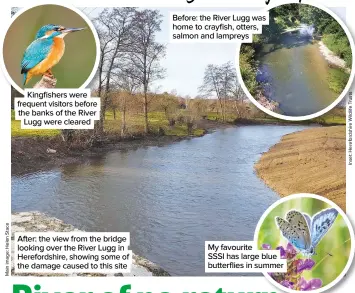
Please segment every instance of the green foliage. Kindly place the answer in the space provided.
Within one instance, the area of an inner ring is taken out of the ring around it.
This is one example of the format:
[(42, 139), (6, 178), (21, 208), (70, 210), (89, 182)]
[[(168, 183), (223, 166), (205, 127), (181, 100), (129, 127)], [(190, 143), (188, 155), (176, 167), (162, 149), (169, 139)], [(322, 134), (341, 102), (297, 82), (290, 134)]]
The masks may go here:
[(329, 24), (330, 25), (325, 26), (323, 34), (340, 34), (345, 36), (345, 34), (341, 26), (335, 21), (334, 21)]
[(256, 81), (257, 69), (257, 63), (255, 60), (255, 49), (250, 45), (243, 44), (241, 47), (240, 56), (240, 69), (243, 80), (251, 95), (255, 95), (258, 86), (258, 82)]
[(317, 33), (322, 34), (326, 26), (330, 24), (335, 21), (332, 16), (329, 15), (329, 14), (322, 10), (316, 7), (308, 5), (302, 4), (304, 5), (300, 5), (299, 10), (300, 8), (299, 13), (301, 17), (301, 22), (309, 25), (313, 25)]
[(351, 68), (352, 64), (352, 53), (349, 41), (346, 35), (345, 36), (341, 33), (337, 33), (339, 34), (332, 34), (324, 35), (322, 39), (322, 40), (327, 47), (335, 54), (341, 58), (345, 60), (346, 64), (347, 67)]
[(285, 4), (287, 5), (282, 5), (277, 7), (273, 9), (274, 19), (275, 23), (280, 27), (284, 29), (297, 26), (300, 22), (299, 5), (300, 4)]
[(345, 32), (339, 23), (330, 15), (324, 11), (315, 7), (307, 5), (300, 5), (300, 10), (301, 22), (313, 25), (317, 34), (322, 36), (322, 40), (327, 47), (338, 56), (346, 61), (346, 66), (351, 68), (352, 62), (352, 56), (351, 47), (349, 41)]
[(328, 81), (329, 83), (329, 88), (335, 92), (339, 94), (342, 93), (348, 82), (350, 75), (342, 70), (337, 68), (331, 68), (329, 71)]

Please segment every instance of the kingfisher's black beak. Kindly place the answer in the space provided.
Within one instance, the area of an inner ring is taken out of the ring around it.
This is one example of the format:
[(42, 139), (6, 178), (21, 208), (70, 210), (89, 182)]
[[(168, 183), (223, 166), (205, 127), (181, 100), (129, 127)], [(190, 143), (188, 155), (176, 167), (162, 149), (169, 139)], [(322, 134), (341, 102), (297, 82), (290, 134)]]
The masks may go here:
[(67, 33), (80, 31), (86, 29), (84, 28), (64, 28), (66, 29), (62, 30), (62, 33)]

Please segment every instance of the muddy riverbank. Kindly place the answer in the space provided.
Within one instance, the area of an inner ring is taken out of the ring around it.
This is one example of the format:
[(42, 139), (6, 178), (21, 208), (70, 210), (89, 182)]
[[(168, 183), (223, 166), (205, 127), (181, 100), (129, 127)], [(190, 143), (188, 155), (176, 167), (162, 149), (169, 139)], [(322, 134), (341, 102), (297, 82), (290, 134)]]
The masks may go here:
[(282, 196), (285, 196), (296, 193), (314, 193), (325, 197), (333, 201), (344, 210), (346, 209), (346, 149), (346, 130), (345, 126), (333, 126), (308, 129), (295, 133), (284, 136), (279, 143), (270, 148), (268, 152), (264, 153), (255, 165), (256, 172), (260, 178), (264, 180), (266, 184)]
[[(168, 136), (164, 135), (160, 136), (153, 135), (132, 137), (125, 139), (113, 138), (98, 146), (85, 149), (69, 149), (60, 136), (54, 137), (12, 137), (11, 142), (11, 175), (19, 175), (42, 170), (48, 170), (52, 168), (59, 167), (68, 164), (81, 163), (114, 150), (134, 150), (142, 147), (157, 146), (163, 146), (169, 144), (196, 137), (197, 136)], [(204, 135), (212, 132), (218, 129), (233, 127), (233, 125), (216, 121), (204, 120), (200, 120), (196, 125), (204, 130)]]

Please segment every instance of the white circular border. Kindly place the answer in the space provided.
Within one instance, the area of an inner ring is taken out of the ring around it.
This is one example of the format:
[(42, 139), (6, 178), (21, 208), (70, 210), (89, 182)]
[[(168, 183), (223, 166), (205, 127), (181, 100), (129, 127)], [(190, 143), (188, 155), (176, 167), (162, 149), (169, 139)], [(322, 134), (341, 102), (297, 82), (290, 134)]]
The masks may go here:
[[(318, 293), (323, 292), (333, 287), (340, 281), (341, 281), (349, 269), (352, 263), (354, 257), (355, 249), (355, 243), (354, 231), (350, 221), (345, 213), (333, 202), (328, 199), (318, 195), (312, 194), (303, 193), (299, 194), (296, 194), (284, 197), (273, 204), (264, 212), (258, 223), (255, 231), (254, 238), (255, 247), (258, 247), (258, 237), (261, 226), (265, 219), (274, 208), (285, 202), (296, 199), (303, 198), (311, 198), (319, 200), (324, 202), (336, 209), (343, 218), (348, 228), (351, 240), (351, 247), (348, 261), (345, 267), (339, 276), (326, 286), (320, 288), (315, 290), (309, 291), (311, 292)], [(270, 283), (279, 289), (291, 293), (300, 292), (302, 291), (293, 290), (285, 287), (275, 281), (271, 277), (268, 273), (263, 273)]]
[[(48, 3), (30, 6), (22, 9), (18, 12), (10, 19), (4, 34), (1, 38), (0, 48), (2, 57), (1, 58), (1, 67), (4, 73), (4, 74), (8, 81), (16, 90), (24, 95), (24, 90), (15, 83), (9, 74), (5, 65), (3, 50), (4, 43), (8, 30), (14, 21), (21, 15), (27, 11), (33, 8), (41, 6), (50, 5), (54, 5), (64, 7), (73, 11), (83, 18), (90, 28), (94, 36), (95, 41), (96, 45), (96, 59), (91, 73), (85, 82), (78, 88), (86, 88), (93, 79), (96, 74), (99, 65), (100, 55), (100, 41), (96, 30), (91, 20), (80, 10), (72, 6), (68, 5), (61, 4), (53, 2), (48, 2)], [(73, 88), (64, 88), (69, 90)]]
[(297, 1), (274, 1), (272, 5), (268, 6), (264, 11), (268, 11), (271, 9), (282, 5), (294, 3), (302, 5), (305, 4), (319, 8), (331, 15), (341, 26), (345, 32), (348, 38), (351, 47), (352, 53), (352, 68), (350, 76), (347, 84), (343, 91), (340, 95), (334, 102), (324, 109), (316, 113), (304, 116), (289, 116), (276, 113), (268, 109), (263, 106), (251, 95), (249, 91), (245, 85), (240, 71), (239, 60), (240, 50), (242, 43), (239, 44), (237, 48), (236, 61), (235, 61), (238, 80), (243, 90), (251, 102), (258, 108), (269, 115), (274, 117), (280, 119), (291, 121), (302, 121), (311, 119), (316, 118), (330, 111), (341, 102), (350, 89), (355, 75), (355, 71), (354, 68), (355, 64), (354, 59), (355, 49), (354, 40), (348, 28), (338, 16), (333, 12), (327, 8), (322, 5), (307, 0), (303, 0), (301, 4)]

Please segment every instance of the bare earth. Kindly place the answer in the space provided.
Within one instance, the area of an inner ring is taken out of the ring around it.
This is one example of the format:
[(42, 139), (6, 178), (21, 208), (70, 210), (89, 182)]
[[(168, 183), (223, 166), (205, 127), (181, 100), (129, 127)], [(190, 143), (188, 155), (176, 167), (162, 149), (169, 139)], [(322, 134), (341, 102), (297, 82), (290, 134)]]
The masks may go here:
[(282, 196), (285, 196), (297, 193), (311, 193), (323, 196), (333, 201), (345, 211), (346, 206), (346, 126), (335, 126), (333, 127), (322, 127), (309, 129), (284, 136), (279, 143), (270, 148), (270, 150), (262, 155), (261, 159), (256, 163), (255, 168), (259, 177), (263, 179), (265, 183)]

